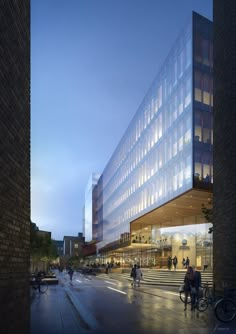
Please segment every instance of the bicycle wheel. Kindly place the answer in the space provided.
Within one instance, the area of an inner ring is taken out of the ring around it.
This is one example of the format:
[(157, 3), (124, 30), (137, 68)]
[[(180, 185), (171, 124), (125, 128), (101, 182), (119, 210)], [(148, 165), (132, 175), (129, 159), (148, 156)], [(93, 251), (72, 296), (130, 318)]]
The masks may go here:
[[(181, 293), (180, 291), (180, 296), (179, 296), (181, 301), (184, 303), (185, 303), (185, 293), (183, 290)], [(187, 304), (190, 304), (191, 303), (191, 299), (189, 295), (188, 294)]]
[(208, 303), (207, 299), (203, 298), (202, 298), (198, 299), (198, 300), (196, 304), (196, 307), (198, 311), (203, 312), (208, 308)]
[(44, 293), (47, 291), (48, 287), (48, 283), (44, 281), (41, 281), (39, 285), (39, 292)]
[(216, 317), (219, 321), (227, 323), (228, 322), (233, 321), (236, 316), (236, 306), (232, 299), (225, 299), (223, 298), (217, 302), (214, 309)]

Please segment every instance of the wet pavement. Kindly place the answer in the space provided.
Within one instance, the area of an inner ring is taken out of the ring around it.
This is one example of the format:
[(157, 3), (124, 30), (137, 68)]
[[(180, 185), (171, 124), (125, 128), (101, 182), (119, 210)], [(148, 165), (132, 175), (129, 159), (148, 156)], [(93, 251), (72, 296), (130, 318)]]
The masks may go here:
[(164, 289), (143, 286), (132, 288), (129, 282), (116, 280), (113, 276), (100, 275), (97, 277), (88, 277), (75, 273), (72, 284), (70, 283), (68, 275), (64, 273), (58, 275), (59, 281), (58, 285), (49, 286), (48, 291), (44, 294), (40, 294), (36, 291), (32, 292), (31, 313), (31, 334), (56, 334), (77, 333), (86, 334), (117, 333), (121, 334), (130, 333), (141, 334), (145, 333), (150, 334), (154, 333), (167, 334), (194, 334), (227, 333), (231, 334), (236, 333), (236, 321), (229, 324), (220, 323), (216, 320), (211, 307), (205, 312), (191, 311), (189, 307), (184, 313), (184, 304), (180, 301), (176, 288)]

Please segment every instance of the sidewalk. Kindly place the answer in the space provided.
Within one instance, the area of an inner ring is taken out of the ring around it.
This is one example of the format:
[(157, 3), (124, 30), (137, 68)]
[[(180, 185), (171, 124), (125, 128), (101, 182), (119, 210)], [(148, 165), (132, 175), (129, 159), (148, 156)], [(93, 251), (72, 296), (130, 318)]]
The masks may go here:
[[(84, 306), (82, 299), (80, 304), (78, 304), (71, 294), (69, 288), (67, 287), (68, 281), (64, 286), (64, 281), (59, 278), (59, 284), (54, 286), (50, 286), (46, 294), (40, 294), (36, 291), (33, 292), (31, 300), (31, 334), (76, 334), (85, 334), (100, 333), (93, 325), (93, 318)], [(208, 318), (209, 329), (205, 328), (198, 328), (200, 324), (196, 318), (193, 318), (192, 326), (199, 329), (198, 331), (193, 333), (212, 334), (224, 333), (231, 334), (236, 333), (236, 322), (228, 324), (216, 323), (212, 310), (210, 309), (207, 316)], [(168, 299), (176, 298), (172, 292), (167, 293), (166, 291), (158, 288), (142, 287), (143, 293)], [(168, 325), (178, 326), (178, 317), (168, 316), (168, 322), (176, 322), (172, 324), (168, 323)], [(186, 331), (184, 330), (183, 334), (192, 334), (193, 332), (186, 322)], [(176, 310), (169, 308), (172, 315), (176, 315)], [(114, 314), (116, 318), (120, 314)], [(90, 327), (86, 324), (91, 324), (91, 327)], [(151, 296), (150, 302), (153, 300)], [(190, 312), (187, 316), (191, 316)], [(104, 330), (100, 332), (104, 334)]]
[(48, 290), (45, 294), (39, 294), (36, 290), (31, 297), (31, 334), (76, 334), (81, 333), (79, 334), (87, 333), (86, 329), (86, 325), (75, 307), (69, 298), (66, 292), (61, 284), (53, 286), (50, 286)]

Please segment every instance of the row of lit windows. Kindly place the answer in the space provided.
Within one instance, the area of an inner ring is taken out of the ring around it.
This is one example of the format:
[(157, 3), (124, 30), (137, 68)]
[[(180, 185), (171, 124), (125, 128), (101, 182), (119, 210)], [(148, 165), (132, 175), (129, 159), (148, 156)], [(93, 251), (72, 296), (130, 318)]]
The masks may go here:
[[(111, 212), (124, 203), (129, 207), (132, 200), (131, 195), (136, 195), (141, 190), (146, 182), (145, 188), (147, 192), (148, 192), (152, 199), (149, 203), (153, 204), (170, 194), (180, 189), (190, 183), (192, 170), (191, 169), (192, 163), (191, 156), (189, 155), (186, 157), (182, 156), (177, 162), (173, 162), (169, 167), (165, 167), (165, 171), (159, 168), (158, 164), (159, 162), (157, 158), (154, 165), (153, 163), (153, 169), (150, 168), (150, 163), (155, 161), (156, 156), (152, 156), (149, 160), (145, 161), (139, 169), (135, 170), (134, 174), (130, 176), (125, 184), (120, 187), (117, 187), (117, 192), (116, 190), (115, 196), (109, 198), (109, 200), (106, 204), (104, 214), (108, 216)], [(163, 187), (158, 186), (159, 191), (157, 196), (153, 196), (157, 189), (153, 188), (153, 183), (158, 183), (165, 178), (165, 186)], [(137, 207), (138, 200), (136, 197), (135, 202)]]
[(195, 142), (201, 142), (211, 144), (213, 144), (213, 129), (204, 128), (199, 126), (195, 126), (195, 139), (194, 137)]
[[(154, 178), (153, 182), (150, 182), (149, 185), (139, 191), (135, 190), (130, 187), (120, 198), (118, 197), (114, 203), (109, 205), (109, 211), (107, 207), (104, 212), (104, 216), (110, 221), (114, 219), (117, 223), (121, 223), (128, 220), (132, 217), (141, 213), (145, 210), (147, 210), (158, 201), (164, 202), (170, 199), (175, 195), (190, 187), (192, 181), (191, 176), (192, 175), (191, 166), (187, 165), (185, 169), (180, 162), (173, 170), (169, 170), (169, 173), (165, 175), (161, 175), (157, 178)], [(115, 212), (114, 211), (115, 208), (119, 208)], [(111, 206), (114, 208), (111, 211)], [(133, 193), (132, 197), (129, 196)], [(131, 180), (131, 181), (135, 182), (135, 180)]]
[(194, 175), (200, 180), (204, 180), (202, 181), (213, 183), (213, 165), (205, 164), (197, 162), (195, 162), (194, 167), (195, 174)]
[[(180, 84), (175, 91), (172, 98), (166, 103), (164, 111), (162, 111), (163, 117), (163, 122), (162, 119), (162, 114), (156, 118), (157, 125), (153, 120), (157, 109), (154, 109), (155, 112), (152, 113), (152, 108), (147, 108), (134, 123), (131, 129), (129, 127), (129, 132), (127, 137), (124, 142), (122, 147), (117, 155), (117, 164), (116, 169), (118, 169), (123, 162), (126, 158), (126, 157), (136, 144), (141, 136), (145, 136), (144, 133), (147, 127), (152, 123), (152, 126), (155, 130), (155, 137), (152, 136), (151, 142), (147, 144), (153, 146), (165, 131), (167, 131), (169, 127), (171, 127), (173, 123), (191, 103), (191, 77), (187, 77), (184, 84)], [(151, 105), (154, 105), (151, 101)], [(115, 170), (113, 172), (115, 175)]]
[(209, 106), (213, 107), (213, 93), (210, 94), (209, 92), (201, 90), (202, 89), (195, 88), (195, 101), (206, 104), (207, 105), (211, 105)]
[[(142, 170), (144, 165), (146, 171), (144, 175), (148, 175), (147, 179), (158, 171), (163, 166), (164, 166), (173, 158), (184, 149), (184, 145), (188, 145), (191, 141), (191, 117), (187, 114), (185, 118), (179, 120), (177, 125), (171, 132), (166, 134), (166, 138), (157, 146), (152, 150), (153, 145), (155, 144), (155, 140), (152, 142), (148, 136), (144, 137), (137, 147), (135, 147), (119, 170), (117, 174), (109, 185), (104, 193), (103, 201), (106, 203), (107, 200), (116, 189), (120, 187), (125, 180), (136, 170)], [(141, 181), (140, 187), (143, 183)], [(151, 133), (149, 130), (149, 136)], [(145, 182), (146, 180), (145, 176), (144, 178)], [(141, 161), (143, 163), (140, 165)]]
[[(191, 71), (188, 71), (191, 61), (191, 56), (192, 42), (189, 36), (188, 41), (183, 42), (183, 39), (187, 39), (186, 35), (179, 41), (164, 65), (161, 72), (151, 88), (143, 103), (140, 107), (137, 113), (136, 119), (133, 120), (132, 128), (128, 128), (128, 132), (122, 141), (115, 157), (109, 163), (105, 171), (104, 186), (105, 186), (116, 172), (125, 159), (129, 151), (131, 150), (154, 117), (166, 103), (170, 104), (169, 125), (176, 119), (191, 102)], [(184, 77), (186, 72), (189, 72), (188, 79)], [(185, 83), (181, 85), (181, 79)]]
[[(179, 105), (172, 102), (178, 100), (174, 97), (166, 108), (162, 110), (143, 133), (140, 139), (136, 132), (137, 143), (130, 153), (128, 155), (120, 164), (123, 163), (119, 168), (115, 176), (106, 188), (107, 190), (108, 197), (116, 190), (129, 175), (133, 170), (146, 156), (153, 147), (155, 145), (156, 154), (162, 154), (156, 146), (161, 138), (166, 134), (166, 138), (170, 138), (168, 141), (168, 146), (166, 150), (168, 156), (167, 160), (165, 157), (164, 163), (170, 159), (183, 149), (183, 145), (189, 143), (191, 139), (191, 129), (192, 125), (190, 117), (185, 116), (181, 118), (181, 115), (183, 111), (183, 105), (181, 99)], [(184, 106), (185, 110), (188, 108), (191, 101), (191, 85), (187, 94)], [(122, 151), (128, 151), (129, 146), (122, 145)], [(174, 131), (169, 128), (173, 125), (175, 125)], [(132, 129), (129, 133), (129, 139), (132, 135)], [(170, 130), (174, 137), (168, 135)], [(186, 81), (190, 82), (190, 78)], [(177, 109), (170, 109), (175, 107)], [(141, 124), (140, 120), (138, 124)]]

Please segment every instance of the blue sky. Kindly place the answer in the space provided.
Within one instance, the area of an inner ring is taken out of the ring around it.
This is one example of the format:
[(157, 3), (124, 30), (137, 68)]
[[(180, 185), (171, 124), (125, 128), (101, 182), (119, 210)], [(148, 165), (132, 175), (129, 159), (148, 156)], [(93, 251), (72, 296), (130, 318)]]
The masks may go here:
[(31, 0), (31, 171), (31, 219), (43, 230), (51, 231), (53, 239), (62, 240), (64, 235), (75, 235), (82, 230), (82, 210), (84, 202), (84, 191), (91, 172), (101, 173), (105, 167), (146, 93), (180, 31), (194, 10), (212, 20), (212, 0)]

